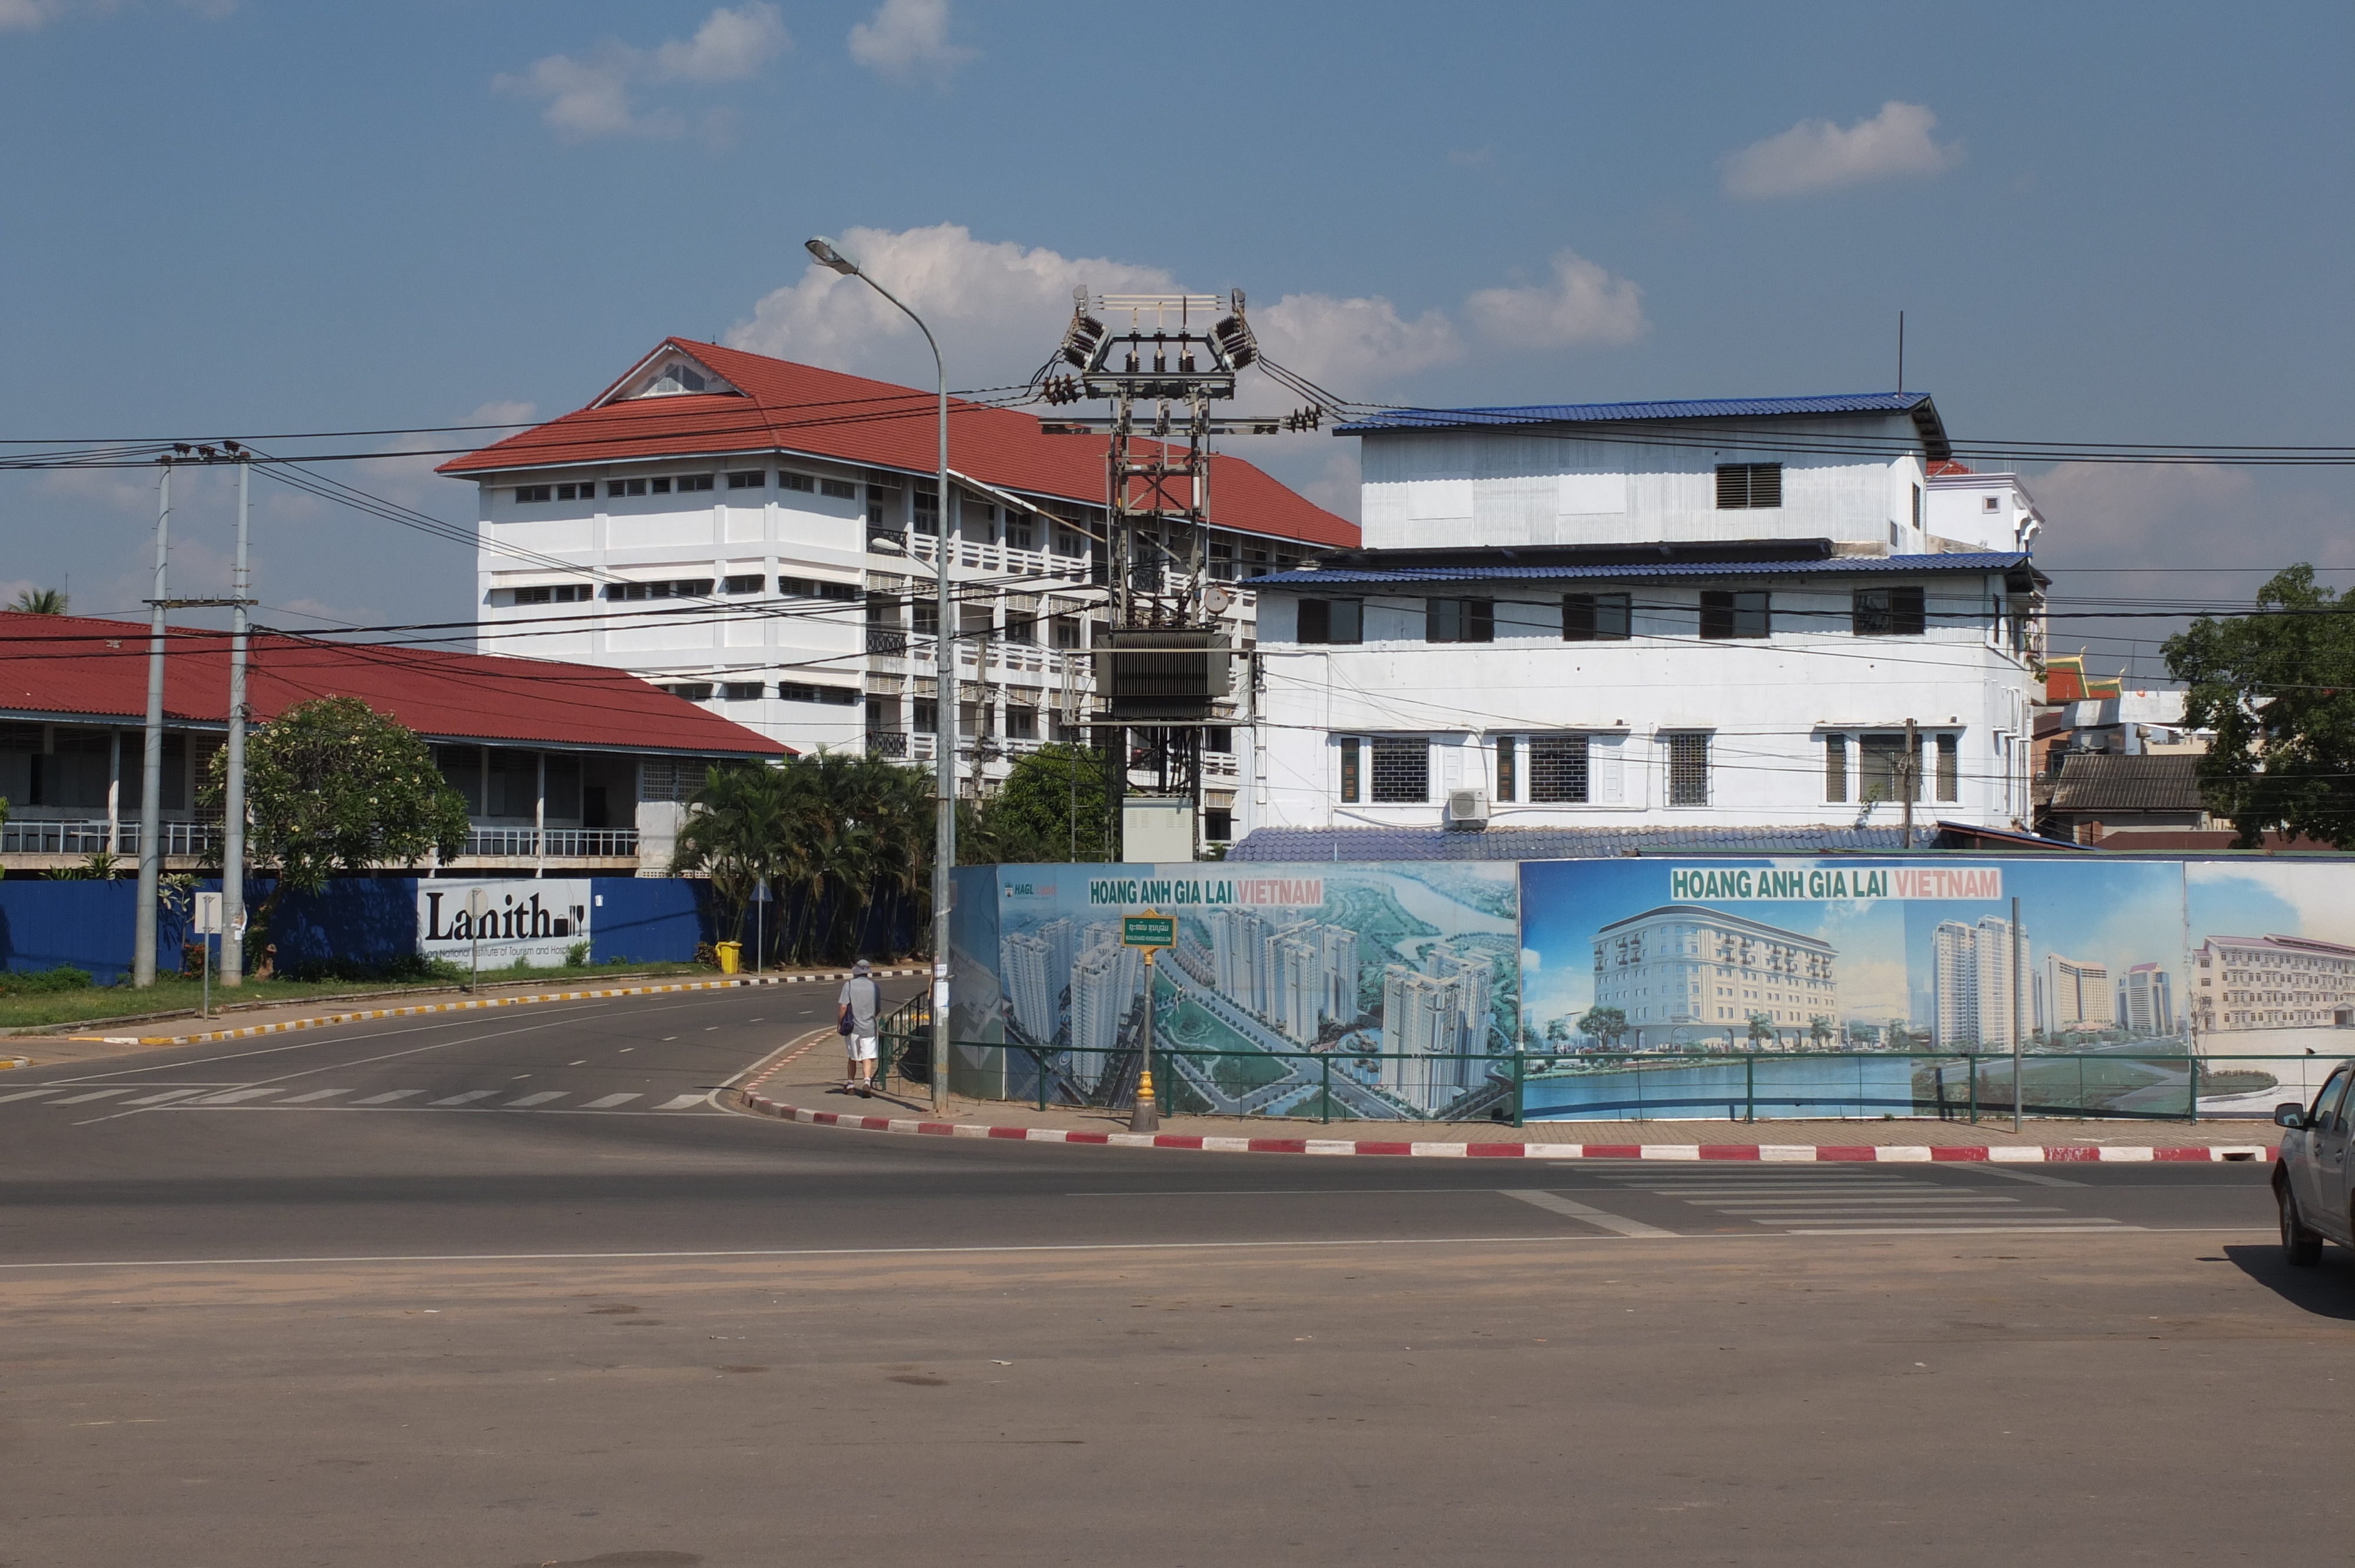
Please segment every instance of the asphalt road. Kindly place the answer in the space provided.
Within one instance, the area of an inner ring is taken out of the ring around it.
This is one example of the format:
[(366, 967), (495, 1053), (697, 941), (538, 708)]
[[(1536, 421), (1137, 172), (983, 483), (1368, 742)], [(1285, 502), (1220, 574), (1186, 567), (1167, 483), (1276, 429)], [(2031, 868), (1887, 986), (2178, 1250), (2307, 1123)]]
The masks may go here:
[(769, 1050), (826, 1022), (833, 999), (815, 988), (675, 995), (416, 1020), (0, 1075), (0, 1564), (377, 1564), (908, 1563), (947, 1551), (972, 1561), (1606, 1561), (1763, 1563), (2200, 1562), (2347, 1537), (2339, 1359), (2355, 1341), (2355, 1269), (2339, 1251), (2307, 1274), (2279, 1265), (2263, 1166), (1773, 1167), (1228, 1156), (896, 1137), (784, 1124), (718, 1109), (711, 1094)]

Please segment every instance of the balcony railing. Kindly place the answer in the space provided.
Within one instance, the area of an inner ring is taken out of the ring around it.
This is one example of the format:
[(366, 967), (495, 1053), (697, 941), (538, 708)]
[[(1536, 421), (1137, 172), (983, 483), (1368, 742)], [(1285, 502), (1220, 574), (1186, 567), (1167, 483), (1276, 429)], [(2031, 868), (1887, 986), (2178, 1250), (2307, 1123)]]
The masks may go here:
[(909, 634), (902, 630), (869, 624), (866, 631), (866, 652), (869, 656), (902, 658), (908, 654)]
[(509, 859), (612, 859), (636, 858), (640, 839), (636, 830), (490, 828), (472, 831), (462, 857)]
[(866, 732), (866, 748), (868, 754), (873, 756), (896, 758), (907, 756), (909, 749), (909, 736), (905, 731), (870, 729)]
[[(0, 824), (0, 854), (85, 854), (110, 850), (118, 855), (132, 856), (140, 853), (140, 825), (134, 821), (123, 821), (112, 829), (113, 842), (109, 844), (110, 825), (102, 819), (77, 820), (20, 820)], [(165, 857), (197, 857), (218, 851), (223, 829), (218, 822), (163, 822), (161, 840)]]

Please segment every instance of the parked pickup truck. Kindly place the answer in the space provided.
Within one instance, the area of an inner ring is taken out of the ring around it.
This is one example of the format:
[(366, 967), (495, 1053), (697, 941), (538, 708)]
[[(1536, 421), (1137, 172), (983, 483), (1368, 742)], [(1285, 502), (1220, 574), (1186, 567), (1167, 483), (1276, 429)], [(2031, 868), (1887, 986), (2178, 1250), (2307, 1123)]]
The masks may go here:
[(2276, 1107), (2274, 1121), (2284, 1129), (2273, 1180), (2279, 1210), (2281, 1240), (2289, 1264), (2310, 1267), (2318, 1262), (2325, 1239), (2355, 1248), (2355, 1188), (2350, 1188), (2355, 1167), (2350, 1165), (2350, 1117), (2355, 1115), (2349, 1090), (2355, 1082), (2355, 1061), (2346, 1061), (2334, 1068), (2311, 1106), (2288, 1101)]

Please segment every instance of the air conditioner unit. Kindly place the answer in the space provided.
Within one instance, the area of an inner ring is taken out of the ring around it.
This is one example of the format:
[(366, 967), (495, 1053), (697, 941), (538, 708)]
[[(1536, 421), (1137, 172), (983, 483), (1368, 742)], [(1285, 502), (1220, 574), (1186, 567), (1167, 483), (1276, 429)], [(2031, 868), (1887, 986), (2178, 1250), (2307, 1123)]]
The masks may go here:
[(1485, 791), (1476, 789), (1455, 789), (1448, 792), (1446, 806), (1446, 826), (1451, 829), (1486, 829), (1489, 818), (1489, 802)]

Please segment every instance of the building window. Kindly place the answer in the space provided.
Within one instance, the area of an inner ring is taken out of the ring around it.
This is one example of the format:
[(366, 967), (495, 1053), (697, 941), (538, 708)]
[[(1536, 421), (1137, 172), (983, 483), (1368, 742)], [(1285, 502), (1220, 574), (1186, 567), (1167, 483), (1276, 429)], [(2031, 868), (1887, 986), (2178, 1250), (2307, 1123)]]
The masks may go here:
[(1533, 803), (1585, 804), (1590, 800), (1588, 739), (1584, 735), (1531, 736), (1529, 743), (1529, 800)]
[(673, 481), (667, 477), (655, 477), (647, 482), (652, 493), (664, 494), (670, 493), (673, 488)]
[(1993, 495), (1983, 496), (1982, 512), (1991, 514), (2000, 512), (1999, 499)]
[(919, 486), (914, 493), (913, 503), (914, 527), (918, 532), (929, 535), (938, 535), (940, 524), (940, 502), (936, 485), (930, 489)]
[(666, 684), (661, 688), (671, 695), (693, 702), (708, 701), (713, 696), (714, 687), (710, 683), (677, 683)]
[(929, 636), (937, 634), (940, 623), (939, 608), (936, 599), (932, 598), (912, 598), (910, 602), (912, 619), (912, 630), (917, 635)]
[(1037, 709), (1027, 705), (1010, 705), (1006, 708), (1005, 731), (1006, 738), (1017, 740), (1034, 740), (1038, 737)]
[(1720, 464), (1715, 468), (1716, 506), (1718, 510), (1768, 509), (1782, 507), (1783, 465), (1775, 463)]
[(1959, 800), (1959, 736), (1948, 733), (1935, 736), (1936, 800), (1941, 802), (1955, 802)]
[[(819, 493), (826, 498), (854, 500), (858, 499), (858, 488), (855, 482), (833, 479), (824, 479), (819, 482)], [(805, 483), (794, 488), (806, 488)], [(802, 476), (795, 475), (796, 480)]]
[(547, 503), (551, 499), (552, 488), (549, 485), (529, 485), (516, 487), (513, 497), (519, 503)]
[(1017, 513), (1011, 508), (1007, 508), (1005, 530), (1005, 542), (1008, 547), (1025, 550), (1033, 549), (1035, 535), (1033, 521), (1029, 514)]
[(1050, 621), (1052, 646), (1058, 650), (1075, 651), (1082, 647), (1080, 621), (1075, 618), (1060, 616)]
[(1377, 737), (1370, 740), (1371, 800), (1378, 804), (1426, 803), (1430, 793), (1430, 746), (1426, 737), (1419, 736)]
[(1625, 593), (1565, 594), (1562, 603), (1562, 635), (1565, 641), (1626, 641), (1631, 635), (1631, 596)]
[(925, 735), (937, 735), (939, 728), (939, 707), (936, 698), (915, 698), (911, 704), (911, 733)]
[(1859, 737), (1860, 773), (1859, 800), (1866, 802), (1921, 799), (1920, 758), (1918, 749), (1909, 751), (1906, 736), (1902, 733), (1866, 734)]
[(1845, 802), (1848, 799), (1848, 747), (1846, 735), (1833, 734), (1825, 736), (1825, 798), (1828, 802)]
[(739, 490), (755, 488), (766, 488), (767, 477), (765, 471), (731, 471), (727, 475), (727, 487), (731, 490)]
[(1518, 799), (1518, 743), (1514, 736), (1500, 736), (1496, 743), (1496, 783), (1497, 798), (1499, 802), (1511, 802)]
[(780, 683), (777, 689), (778, 698), (783, 701), (850, 706), (858, 705), (863, 694), (857, 689), (794, 683)]
[(855, 603), (864, 596), (858, 584), (791, 577), (780, 577), (777, 581), (779, 594), (788, 597), (809, 598)]
[(710, 596), (715, 585), (713, 579), (682, 579), (677, 580), (608, 584), (605, 594), (609, 600), (632, 601), (681, 598), (705, 598)]
[(594, 500), (596, 488), (595, 482), (589, 482), (559, 484), (556, 486), (556, 499), (559, 501), (584, 500)]
[(1002, 637), (1007, 643), (1028, 646), (1036, 644), (1038, 619), (1035, 615), (1018, 612), (1009, 609), (1006, 616)]
[(1490, 642), (1494, 641), (1494, 600), (1480, 599), (1432, 598), (1426, 602), (1426, 641), (1432, 642)]
[(608, 482), (606, 492), (608, 497), (642, 496), (647, 493), (647, 481), (643, 478), (617, 480)]
[(1709, 736), (1705, 733), (1678, 733), (1666, 736), (1668, 757), (1668, 803), (1672, 806), (1706, 806), (1710, 804)]
[(714, 476), (709, 473), (679, 475), (677, 480), (677, 488), (680, 493), (707, 492), (714, 490)]
[(1912, 496), (1911, 523), (1915, 531), (1922, 531), (1924, 526), (1923, 490), (1920, 484), (1911, 486)]
[(763, 694), (763, 683), (757, 682), (748, 683), (726, 683), (721, 684), (721, 696), (729, 701), (745, 701), (759, 700)]
[(1924, 590), (1918, 587), (1857, 588), (1852, 595), (1852, 633), (1857, 636), (1923, 635), (1927, 630)]
[(816, 485), (811, 476), (789, 471), (777, 471), (777, 482), (780, 489), (800, 493), (812, 493)]
[(582, 602), (591, 599), (594, 594), (593, 587), (585, 583), (519, 588), (514, 590), (514, 601), (517, 606)]
[(1298, 641), (1304, 644), (1355, 644), (1362, 641), (1362, 599), (1303, 599), (1298, 605)]
[(764, 590), (765, 577), (758, 575), (731, 575), (723, 579), (722, 585), (724, 593), (730, 595), (744, 595), (760, 594)]
[(1770, 631), (1769, 594), (1761, 590), (1704, 590), (1700, 596), (1700, 636), (1705, 640), (1765, 639)]
[(1339, 741), (1340, 798), (1344, 803), (1359, 803), (1361, 799), (1361, 742), (1356, 737), (1344, 737)]
[(1206, 727), (1203, 732), (1203, 750), (1224, 755), (1231, 755), (1234, 750), (1231, 726), (1217, 726)]
[(1203, 830), (1205, 841), (1213, 843), (1230, 842), (1233, 839), (1231, 810), (1206, 809), (1203, 813)]

